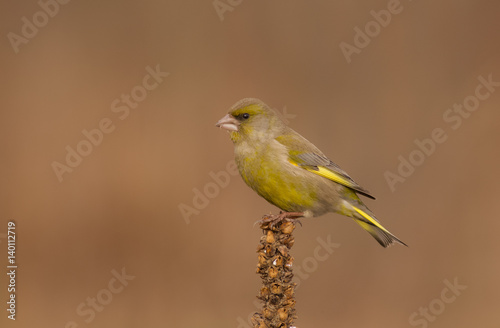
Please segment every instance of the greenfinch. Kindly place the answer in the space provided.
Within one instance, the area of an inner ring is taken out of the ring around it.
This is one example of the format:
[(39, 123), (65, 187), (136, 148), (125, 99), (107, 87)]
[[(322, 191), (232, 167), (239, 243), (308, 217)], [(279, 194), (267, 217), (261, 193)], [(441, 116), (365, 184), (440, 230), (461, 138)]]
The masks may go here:
[(350, 217), (377, 240), (380, 245), (386, 247), (394, 243), (405, 244), (381, 225), (373, 214), (359, 198), (358, 194), (375, 199), (369, 192), (358, 184), (343, 170), (328, 158), (313, 144), (285, 124), (277, 113), (260, 100), (252, 98), (245, 98), (233, 105), (228, 114), (218, 121), (216, 126), (227, 130), (234, 145), (235, 159), (239, 172), (245, 183), (266, 200), (281, 209), (280, 219), (291, 219), (316, 217), (329, 212), (334, 212)]

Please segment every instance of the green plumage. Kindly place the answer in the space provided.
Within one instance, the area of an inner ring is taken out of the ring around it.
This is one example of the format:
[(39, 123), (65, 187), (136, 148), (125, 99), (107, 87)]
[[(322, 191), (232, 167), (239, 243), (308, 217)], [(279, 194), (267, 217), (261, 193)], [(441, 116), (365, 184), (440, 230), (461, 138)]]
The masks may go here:
[(369, 232), (384, 248), (395, 242), (406, 245), (380, 225), (371, 212), (361, 201), (356, 193), (375, 199), (372, 195), (358, 184), (344, 171), (340, 167), (330, 160), (314, 145), (295, 131), (285, 125), (277, 113), (258, 99), (247, 98), (240, 101), (231, 108), (228, 115), (219, 121), (217, 125), (230, 131), (231, 140), (234, 142), (235, 158), (240, 174), (247, 185), (272, 204), (287, 212), (302, 212), (304, 217), (314, 217), (330, 212), (336, 212), (353, 218), (361, 227)]

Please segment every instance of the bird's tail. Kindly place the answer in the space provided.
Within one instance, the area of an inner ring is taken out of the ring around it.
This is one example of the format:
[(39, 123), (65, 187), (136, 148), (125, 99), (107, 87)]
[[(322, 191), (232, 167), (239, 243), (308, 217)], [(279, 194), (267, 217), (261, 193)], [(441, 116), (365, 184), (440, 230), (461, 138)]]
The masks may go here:
[(407, 245), (386, 229), (379, 223), (371, 211), (367, 208), (361, 204), (356, 204), (356, 205), (346, 202), (345, 209), (349, 214), (360, 226), (374, 237), (382, 247), (388, 247), (394, 243), (398, 243), (402, 245), (407, 246)]

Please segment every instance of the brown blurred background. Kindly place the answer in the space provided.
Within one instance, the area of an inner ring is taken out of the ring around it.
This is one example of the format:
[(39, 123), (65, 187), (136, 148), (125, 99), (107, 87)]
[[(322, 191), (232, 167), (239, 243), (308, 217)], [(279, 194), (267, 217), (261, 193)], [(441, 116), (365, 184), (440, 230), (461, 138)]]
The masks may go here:
[[(246, 327), (247, 316), (256, 311), (254, 303), (261, 282), (255, 272), (257, 257), (255, 251), (261, 232), (253, 225), (263, 214), (278, 211), (245, 186), (240, 177), (231, 175), (226, 187), (216, 187), (212, 173), (222, 172), (233, 157), (233, 147), (226, 133), (213, 127), (235, 101), (245, 97), (257, 97), (287, 115), (291, 126), (313, 142), (378, 199), (365, 201), (386, 227), (411, 246), (384, 249), (349, 219), (333, 214), (305, 221), (297, 231), (293, 255), (303, 274), (297, 294), (297, 327), (499, 327), (499, 218), (497, 210), (500, 124), (500, 88), (491, 85), (493, 92), (453, 130), (460, 114), (451, 113), (449, 123), (442, 119), (448, 109), (474, 95), (480, 76), (500, 82), (500, 4), (496, 1), (406, 1), (373, 1), (367, 2), (219, 1), (219, 14), (211, 1), (120, 1), (88, 2), (75, 0), (66, 4), (48, 5), (54, 17), (47, 16), (37, 1), (2, 2), (0, 13), (1, 48), (0, 129), (0, 240), (2, 272), (7, 264), (6, 222), (15, 220), (17, 236), (17, 321), (7, 320), (7, 275), (0, 275), (1, 327)], [(429, 138), (437, 127), (448, 137), (392, 192), (383, 173), (398, 173), (399, 161), (419, 149), (414, 141)], [(354, 46), (355, 28), (364, 29), (366, 24), (373, 29), (370, 43), (346, 60), (339, 44), (344, 42)], [(78, 149), (88, 154), (59, 181), (52, 164), (66, 165), (67, 147)], [(95, 130), (103, 119), (114, 127), (90, 152), (82, 130)], [(385, 10), (392, 5), (400, 11), (378, 32), (371, 11)], [(314, 256), (321, 238), (340, 245), (325, 261)], [(126, 116), (121, 97), (132, 93), (139, 101)], [(149, 92), (141, 87), (148, 68), (170, 74), (147, 80)], [(205, 203), (194, 194), (206, 190), (212, 197)], [(179, 208), (195, 208), (187, 220)], [(123, 270), (126, 276), (124, 284), (113, 278)], [(35, 19), (39, 26), (36, 33), (27, 26)]]

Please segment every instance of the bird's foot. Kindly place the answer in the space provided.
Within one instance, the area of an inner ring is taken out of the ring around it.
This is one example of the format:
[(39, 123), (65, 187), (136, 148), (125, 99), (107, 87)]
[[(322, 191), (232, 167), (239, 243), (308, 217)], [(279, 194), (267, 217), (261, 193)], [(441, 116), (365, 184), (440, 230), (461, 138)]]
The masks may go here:
[(299, 223), (302, 227), (302, 224), (298, 219), (305, 216), (303, 212), (283, 212), (281, 210), (279, 215), (268, 214), (270, 215), (264, 215), (262, 219), (255, 223), (260, 225), (260, 226), (264, 224), (269, 224), (270, 227), (273, 228), (282, 222), (290, 222), (294, 224)]

